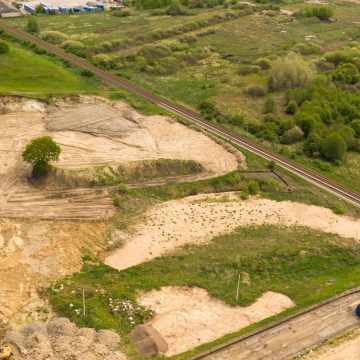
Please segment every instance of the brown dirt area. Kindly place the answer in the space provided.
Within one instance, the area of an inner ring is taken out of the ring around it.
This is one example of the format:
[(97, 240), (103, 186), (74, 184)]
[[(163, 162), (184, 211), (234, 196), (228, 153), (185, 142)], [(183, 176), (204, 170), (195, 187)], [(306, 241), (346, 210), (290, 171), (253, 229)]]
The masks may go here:
[(153, 290), (145, 294), (141, 294), (137, 300), (140, 304), (154, 311), (156, 315), (148, 324), (152, 325), (161, 335), (167, 343), (169, 348), (165, 355), (169, 356), (174, 355), (211, 341), (268, 317), (275, 315), (295, 305), (291, 299), (282, 294), (271, 292), (266, 292), (251, 305), (246, 307), (232, 307), (217, 299), (210, 297), (206, 291), (200, 288), (174, 287), (164, 287), (159, 290)]
[(103, 249), (106, 224), (101, 222), (47, 221), (36, 220), (32, 221), (21, 221), (14, 219), (0, 219), (0, 248), (2, 255), (0, 262), (0, 281), (2, 285), (2, 293), (0, 301), (0, 328), (10, 324), (14, 327), (20, 327), (27, 322), (40, 319), (44, 320), (53, 315), (47, 312), (47, 304), (39, 296), (37, 291), (50, 284), (53, 280), (58, 279), (81, 269), (82, 263), (82, 257), (84, 253), (94, 254)]
[(59, 318), (51, 320), (48, 324), (38, 321), (27, 325), (22, 331), (10, 330), (4, 337), (3, 342), (10, 345), (11, 351), (15, 353), (18, 359), (27, 360), (39, 359), (58, 360), (72, 359), (83, 360), (95, 360), (99, 359), (108, 360), (126, 360), (126, 356), (117, 350), (119, 345), (120, 337), (117, 333), (109, 330), (102, 330), (96, 331), (90, 328), (78, 328), (66, 318)]
[(124, 247), (117, 249), (104, 260), (107, 264), (119, 270), (136, 265), (171, 251), (182, 245), (190, 243), (202, 243), (210, 240), (216, 236), (231, 232), (239, 226), (246, 226), (268, 224), (277, 224), (283, 226), (292, 226), (296, 225), (307, 226), (322, 231), (333, 233), (349, 238), (356, 238), (360, 228), (360, 220), (334, 214), (331, 210), (316, 206), (297, 203), (287, 201), (279, 202), (272, 200), (257, 198), (253, 198), (243, 202), (235, 192), (226, 194), (197, 195), (178, 200), (169, 201), (155, 206), (146, 213), (144, 221), (131, 230), (132, 231), (123, 238), (127, 238)]
[(51, 106), (38, 101), (13, 98), (0, 98), (0, 184), (0, 217), (33, 217), (51, 219), (69, 219), (100, 220), (110, 217), (113, 213), (113, 206), (107, 190), (83, 188), (53, 191), (36, 189), (30, 186), (27, 180), (31, 168), (21, 160), (21, 152), (26, 143), (34, 137), (46, 134), (52, 136), (62, 149), (60, 160), (55, 166), (64, 169), (89, 168), (99, 165), (113, 165), (141, 160), (149, 160), (163, 158), (172, 159), (193, 160), (202, 164), (207, 174), (222, 174), (238, 168), (238, 158), (222, 146), (202, 133), (189, 128), (171, 119), (160, 116), (145, 117), (120, 102), (112, 102), (96, 97), (79, 97), (63, 100), (55, 100)]
[(334, 343), (325, 345), (314, 351), (312, 351), (308, 354), (300, 358), (303, 360), (338, 360), (342, 359), (351, 360), (358, 360), (360, 352), (360, 329), (356, 329), (353, 333), (339, 340)]

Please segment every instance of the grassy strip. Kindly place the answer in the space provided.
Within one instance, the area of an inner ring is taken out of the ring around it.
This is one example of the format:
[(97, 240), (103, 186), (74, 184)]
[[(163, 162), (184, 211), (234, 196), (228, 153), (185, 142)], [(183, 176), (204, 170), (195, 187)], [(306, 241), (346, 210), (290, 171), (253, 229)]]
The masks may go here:
[[(360, 280), (360, 254), (352, 241), (345, 240), (335, 235), (323, 233), (302, 227), (285, 228), (267, 225), (256, 227), (240, 228), (231, 234), (217, 237), (207, 245), (188, 245), (170, 255), (162, 257), (120, 272), (112, 269), (103, 264), (85, 261), (83, 271), (63, 280), (64, 289), (59, 291), (49, 289), (48, 293), (51, 303), (58, 314), (68, 317), (81, 326), (91, 326), (97, 328), (114, 328), (125, 337), (132, 327), (150, 318), (152, 314), (136, 304), (136, 297), (139, 292), (170, 285), (183, 286), (197, 286), (205, 289), (212, 295), (231, 305), (248, 305), (266, 291), (270, 290), (284, 293), (296, 302), (297, 306), (293, 311), (313, 304), (357, 285)], [(237, 277), (240, 271), (249, 274), (250, 284), (242, 283), (239, 301), (235, 300)], [(87, 315), (83, 316), (76, 311), (82, 307), (81, 289), (86, 289)], [(121, 305), (127, 302), (131, 303), (134, 310), (127, 310)], [(183, 359), (192, 352), (174, 358)], [(329, 279), (335, 279), (330, 285), (325, 282)], [(205, 345), (196, 350), (203, 350), (209, 346)], [(229, 339), (229, 335), (221, 340)], [(59, 283), (53, 287), (59, 288)], [(254, 328), (255, 324), (247, 329)]]

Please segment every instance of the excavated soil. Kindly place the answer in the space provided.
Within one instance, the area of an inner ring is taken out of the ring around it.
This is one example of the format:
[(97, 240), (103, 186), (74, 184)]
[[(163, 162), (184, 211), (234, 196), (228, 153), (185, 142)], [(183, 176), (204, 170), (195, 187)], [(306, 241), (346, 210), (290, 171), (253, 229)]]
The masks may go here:
[(15, 350), (19, 359), (26, 360), (40, 359), (57, 360), (65, 359), (92, 360), (102, 359), (107, 360), (126, 360), (126, 356), (117, 350), (119, 345), (120, 337), (117, 333), (109, 330), (104, 330), (96, 331), (90, 328), (78, 328), (66, 318), (59, 318), (51, 320), (48, 324), (38, 321), (27, 325), (22, 331), (8, 331), (2, 342), (9, 344), (12, 350)]
[(50, 285), (51, 281), (80, 270), (82, 265), (82, 257), (84, 253), (95, 254), (105, 247), (104, 240), (106, 227), (105, 223), (95, 222), (88, 223), (84, 222), (60, 221), (21, 221), (14, 219), (0, 219), (0, 248), (2, 255), (0, 261), (0, 281), (2, 289), (2, 294), (0, 300), (0, 328), (9, 325), (20, 328), (26, 322), (39, 319), (44, 320), (53, 315), (48, 313), (47, 305), (39, 296), (37, 291), (46, 286)]
[(210, 297), (206, 291), (200, 288), (174, 287), (164, 287), (159, 290), (153, 290), (145, 294), (140, 295), (137, 300), (141, 305), (154, 311), (156, 315), (148, 324), (152, 325), (161, 335), (167, 343), (169, 348), (165, 355), (170, 356), (186, 351), (203, 343), (209, 342), (229, 333), (234, 332), (244, 327), (268, 317), (275, 315), (295, 305), (290, 298), (282, 294), (271, 292), (266, 292), (251, 305), (246, 307), (232, 307), (219, 300)]
[(51, 105), (33, 100), (6, 98), (0, 98), (0, 164), (0, 217), (33, 217), (49, 219), (69, 219), (100, 220), (110, 217), (113, 213), (113, 205), (106, 189), (99, 190), (88, 188), (82, 188), (63, 190), (40, 190), (30, 186), (27, 179), (31, 168), (21, 160), (21, 152), (25, 145), (34, 137), (46, 134), (52, 136), (61, 147), (62, 151), (57, 167), (64, 169), (86, 168), (103, 165), (109, 166), (141, 160), (148, 160), (164, 158), (171, 159), (193, 160), (202, 164), (207, 174), (222, 174), (238, 168), (238, 158), (228, 151), (224, 147), (200, 132), (191, 129), (171, 119), (160, 116), (145, 117), (120, 102), (111, 102), (95, 97), (80, 97), (76, 98), (56, 101)]
[(317, 230), (333, 233), (349, 238), (357, 238), (360, 227), (360, 220), (334, 214), (331, 210), (316, 206), (285, 201), (281, 202), (266, 199), (254, 198), (244, 201), (240, 200), (238, 194), (232, 193), (227, 195), (217, 194), (192, 196), (179, 200), (169, 201), (155, 206), (146, 213), (145, 220), (139, 224), (126, 236), (127, 240), (124, 247), (117, 249), (104, 260), (107, 264), (119, 270), (130, 267), (164, 254), (188, 243), (202, 243), (210, 240), (214, 237), (222, 234), (229, 233), (239, 226), (246, 226), (268, 224), (272, 224), (284, 226), (292, 226), (296, 225), (307, 226)]

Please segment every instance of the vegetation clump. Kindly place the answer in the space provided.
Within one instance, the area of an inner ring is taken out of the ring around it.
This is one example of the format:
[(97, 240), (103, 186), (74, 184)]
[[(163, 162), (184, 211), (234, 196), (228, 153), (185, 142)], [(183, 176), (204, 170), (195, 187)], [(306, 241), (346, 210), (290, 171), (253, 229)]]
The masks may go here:
[(28, 143), (22, 153), (22, 157), (24, 161), (28, 162), (33, 165), (33, 175), (38, 176), (46, 173), (50, 171), (52, 166), (51, 167), (50, 161), (58, 161), (61, 151), (60, 146), (56, 144), (50, 136), (44, 136), (33, 139), (29, 144)]

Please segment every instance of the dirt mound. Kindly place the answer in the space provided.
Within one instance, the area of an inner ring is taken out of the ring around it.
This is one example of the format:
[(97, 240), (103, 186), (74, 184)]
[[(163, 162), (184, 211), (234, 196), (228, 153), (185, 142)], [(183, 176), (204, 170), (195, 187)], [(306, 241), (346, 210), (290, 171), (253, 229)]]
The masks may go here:
[(167, 343), (169, 348), (165, 355), (171, 356), (185, 351), (195, 347), (203, 343), (209, 342), (229, 333), (239, 330), (244, 327), (268, 317), (275, 315), (295, 305), (292, 300), (285, 295), (268, 291), (264, 294), (251, 305), (246, 307), (232, 307), (219, 300), (210, 297), (205, 290), (198, 288), (176, 287), (164, 287), (159, 290), (153, 290), (145, 294), (140, 295), (137, 300), (139, 304), (152, 310), (157, 314), (148, 324), (154, 327), (161, 335)]
[(222, 145), (202, 133), (181, 124), (172, 119), (161, 116), (145, 117), (121, 102), (112, 102), (95, 97), (75, 97), (70, 99), (58, 100), (51, 106), (39, 101), (13, 98), (0, 98), (0, 138), (0, 205), (0, 217), (34, 217), (48, 219), (78, 219), (101, 220), (112, 216), (115, 210), (107, 189), (98, 190), (86, 187), (67, 190), (53, 190), (37, 189), (31, 186), (27, 179), (30, 173), (30, 167), (21, 160), (22, 149), (32, 138), (43, 135), (51, 135), (60, 146), (62, 150), (57, 167), (69, 171), (76, 169), (91, 169), (101, 166), (113, 167), (138, 161), (162, 159), (179, 160), (191, 160), (202, 165), (205, 177), (228, 172), (237, 168), (241, 157), (228, 150)]
[[(3, 341), (16, 346), (20, 351), (22, 360), (37, 360), (50, 359), (54, 360), (61, 359), (93, 359), (126, 360), (126, 357), (121, 352), (117, 351), (121, 337), (116, 333), (109, 330), (100, 330), (97, 334), (94, 329), (78, 329), (75, 324), (64, 318), (58, 318), (52, 320), (47, 324), (38, 322), (27, 326), (23, 332), (19, 332), (11, 331), (6, 334)], [(42, 329), (40, 332), (34, 329)], [(30, 332), (26, 329), (33, 329)]]
[(356, 239), (360, 226), (360, 220), (334, 214), (331, 210), (317, 206), (285, 201), (279, 202), (267, 199), (253, 198), (246, 201), (240, 200), (238, 194), (230, 193), (227, 195), (221, 194), (199, 195), (177, 200), (162, 203), (154, 207), (147, 212), (145, 220), (129, 233), (124, 246), (116, 250), (104, 260), (108, 265), (120, 270), (133, 266), (161, 255), (187, 243), (202, 243), (210, 240), (216, 236), (229, 233), (239, 226), (249, 226), (267, 224), (272, 224), (284, 226), (292, 226), (296, 225), (307, 226), (318, 230), (337, 234), (341, 236)]
[[(9, 219), (0, 219), (0, 237), (2, 241), (0, 249), (3, 255), (0, 260), (0, 281), (2, 285), (2, 293), (0, 303), (0, 321), (18, 326), (22, 326), (28, 322), (36, 320), (45, 320), (53, 315), (47, 309), (47, 304), (39, 298), (37, 290), (50, 285), (51, 282), (81, 269), (83, 253), (96, 254), (105, 248), (105, 238), (106, 224), (99, 222), (49, 221), (24, 221)], [(27, 335), (37, 332), (46, 332), (46, 328), (42, 322), (34, 322), (24, 330)]]

